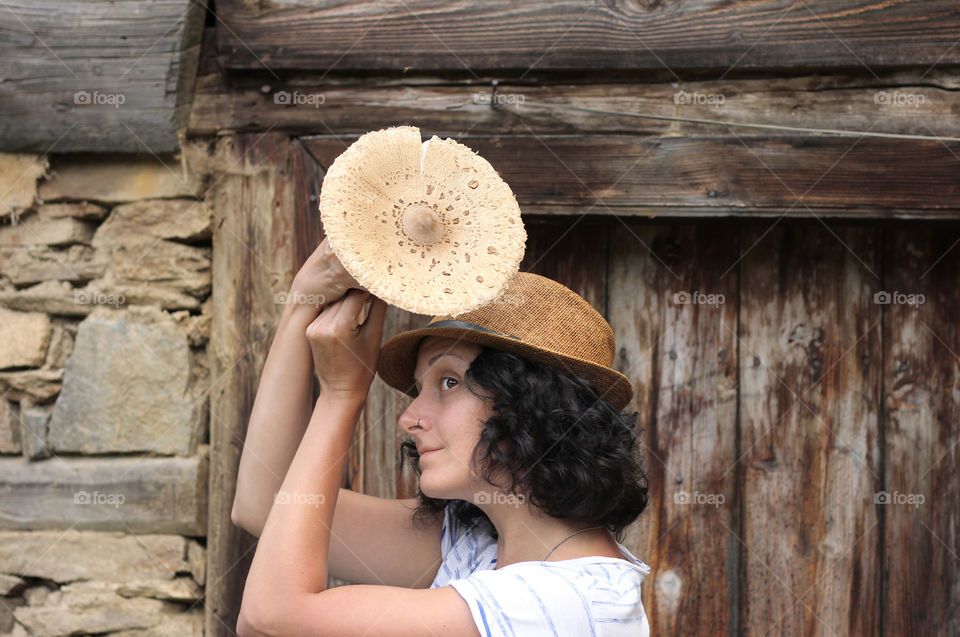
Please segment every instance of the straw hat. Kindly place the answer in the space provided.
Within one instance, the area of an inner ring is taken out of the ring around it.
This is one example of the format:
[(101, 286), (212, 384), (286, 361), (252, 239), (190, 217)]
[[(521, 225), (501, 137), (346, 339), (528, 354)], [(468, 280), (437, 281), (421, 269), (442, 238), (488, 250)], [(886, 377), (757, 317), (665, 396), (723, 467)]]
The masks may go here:
[(405, 125), (364, 134), (335, 160), (324, 177), (320, 197), (321, 219), (331, 247), (348, 272), (370, 292), (393, 305), (414, 313), (456, 315), (482, 306), (500, 294), (508, 279), (517, 271), (525, 249), (526, 235), (514, 194), (489, 163), (467, 147), (452, 140), (435, 137), (422, 143), (419, 129)]
[(413, 397), (416, 395), (414, 373), (420, 341), (429, 336), (453, 338), (484, 345), (552, 366), (571, 375), (583, 377), (593, 384), (600, 397), (621, 409), (631, 401), (633, 390), (628, 378), (612, 368), (616, 347), (612, 329), (605, 319), (584, 299), (560, 283), (535, 274), (519, 272), (510, 280), (503, 294), (487, 305), (457, 317), (434, 316), (426, 327), (403, 332), (387, 340), (381, 347), (377, 372), (387, 384)]

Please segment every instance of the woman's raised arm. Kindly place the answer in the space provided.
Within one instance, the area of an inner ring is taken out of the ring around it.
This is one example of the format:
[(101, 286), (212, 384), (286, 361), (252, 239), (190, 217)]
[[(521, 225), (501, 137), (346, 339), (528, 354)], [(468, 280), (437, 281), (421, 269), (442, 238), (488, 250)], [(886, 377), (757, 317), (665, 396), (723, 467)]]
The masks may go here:
[(325, 238), (298, 272), (286, 297), (281, 319), (266, 359), (249, 420), (238, 472), (236, 492), (231, 517), (235, 524), (256, 536), (260, 535), (276, 494), (282, 483), (309, 421), (312, 409), (313, 364), (305, 330), (325, 305), (339, 299), (350, 288), (363, 288), (345, 271)]

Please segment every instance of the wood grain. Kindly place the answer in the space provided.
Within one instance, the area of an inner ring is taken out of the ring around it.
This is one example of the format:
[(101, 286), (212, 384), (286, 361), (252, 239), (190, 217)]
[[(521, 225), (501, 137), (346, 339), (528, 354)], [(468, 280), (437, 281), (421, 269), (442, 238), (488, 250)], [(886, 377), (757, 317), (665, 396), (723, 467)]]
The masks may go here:
[(558, 219), (543, 217), (524, 217), (524, 223), (527, 234), (526, 252), (519, 267), (520, 271), (535, 273), (562, 283), (584, 298), (600, 313), (606, 315), (608, 310), (606, 297), (608, 232), (610, 225), (609, 220), (593, 217)]
[(883, 289), (891, 302), (882, 306), (884, 313), (884, 431), (885, 467), (883, 485), (886, 504), (876, 505), (884, 524), (884, 586), (883, 621), (886, 635), (954, 635), (960, 630), (960, 518), (958, 512), (960, 485), (955, 472), (960, 458), (960, 358), (960, 322), (957, 299), (960, 258), (955, 245), (960, 238), (960, 229), (956, 225), (926, 224), (890, 229), (885, 235), (884, 261), (887, 266)]
[[(215, 67), (199, 77), (188, 128), (191, 135), (213, 135), (225, 131), (282, 131), (299, 135), (358, 135), (379, 127), (414, 124), (426, 134), (458, 138), (465, 135), (615, 135), (662, 136), (757, 135), (797, 135), (789, 128), (954, 137), (960, 129), (960, 95), (956, 76), (939, 70), (882, 72), (879, 78), (863, 73), (673, 82), (605, 79), (595, 77), (511, 82), (500, 79), (494, 96), (491, 77), (461, 78), (322, 77), (312, 74), (280, 80), (255, 74), (227, 74)], [(738, 127), (733, 124), (751, 124), (784, 128), (778, 131)], [(725, 122), (732, 126), (698, 123), (694, 120)]]
[(675, 75), (687, 69), (752, 69), (760, 67), (877, 67), (957, 63), (960, 53), (954, 46), (960, 21), (960, 7), (946, 0), (930, 0), (920, 3), (897, 0), (825, 0), (801, 4), (770, 0), (699, 0), (680, 3), (620, 0), (598, 4), (584, 0), (511, 2), (495, 0), (479, 3), (412, 0), (398, 4), (377, 0), (343, 4), (308, 0), (293, 1), (219, 0), (218, 40), (222, 62), (227, 68), (268, 70), (311, 69), (350, 71), (391, 68), (399, 72), (441, 69), (474, 74), (490, 68), (519, 75), (533, 70), (606, 69), (668, 70)]
[(212, 311), (210, 350), (211, 354), (210, 489), (205, 635), (234, 635), (245, 580), (256, 546), (255, 538), (233, 524), (230, 517), (241, 450), (260, 375), (282, 310), (274, 295), (288, 291), (293, 276), (293, 227), (294, 193), (291, 140), (284, 135), (235, 135), (220, 142), (223, 166), (206, 198), (215, 212)]
[(723, 275), (738, 253), (736, 226), (702, 223), (650, 223), (631, 219), (625, 227), (616, 221), (607, 221), (610, 234), (608, 304), (618, 346), (617, 368), (633, 381), (636, 394), (629, 408), (638, 412), (650, 489), (648, 507), (631, 529), (627, 547), (655, 569), (643, 586), (643, 599), (654, 634), (737, 634), (739, 545), (734, 536), (738, 517), (734, 475), (726, 471), (736, 460), (737, 318), (737, 271)]
[[(489, 161), (513, 190), (524, 213), (701, 216), (791, 216), (832, 215), (856, 217), (936, 216), (955, 217), (960, 211), (960, 180), (956, 179), (960, 142), (892, 139), (856, 139), (804, 136), (635, 137), (631, 136), (465, 136), (458, 139)], [(305, 145), (322, 166), (329, 166), (355, 137), (303, 137)]]
[(0, 56), (3, 60), (4, 80), (0, 85), (0, 147), (3, 151), (168, 153), (178, 149), (177, 130), (184, 128), (192, 98), (206, 5), (205, 0), (99, 1), (9, 0), (0, 13)]
[(879, 437), (880, 403), (881, 309), (872, 298), (880, 283), (880, 233), (874, 226), (807, 223), (786, 225), (748, 224), (743, 226), (740, 351), (741, 456), (735, 468), (743, 515), (740, 534), (743, 590), (742, 632), (751, 635), (880, 635), (879, 545), (882, 534), (872, 497), (880, 481), (881, 467)]

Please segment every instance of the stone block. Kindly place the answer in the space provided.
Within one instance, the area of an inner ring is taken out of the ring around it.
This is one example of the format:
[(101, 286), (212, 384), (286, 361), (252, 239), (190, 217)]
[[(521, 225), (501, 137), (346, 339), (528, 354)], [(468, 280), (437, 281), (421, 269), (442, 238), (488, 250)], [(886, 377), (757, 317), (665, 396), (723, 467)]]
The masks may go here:
[(49, 368), (63, 368), (69, 355), (72, 351), (76, 332), (76, 325), (61, 318), (53, 320), (53, 330), (50, 343), (48, 347), (46, 359), (44, 363), (44, 367)]
[(107, 262), (104, 256), (88, 245), (73, 245), (63, 249), (57, 249), (44, 245), (0, 247), (0, 261), (5, 263), (5, 272), (13, 284), (20, 287), (48, 280), (56, 280), (78, 282), (84, 282), (103, 276), (106, 270)]
[(134, 535), (123, 532), (101, 532), (68, 530), (0, 531), (0, 573), (13, 576), (47, 579), (62, 584), (83, 580), (98, 580), (123, 584), (132, 580), (151, 579), (173, 579), (177, 574), (189, 573), (189, 567), (184, 558), (187, 539), (178, 535), (152, 534), (147, 533)]
[(18, 590), (20, 590), (24, 584), (24, 580), (22, 578), (15, 576), (0, 574), (0, 596), (6, 596), (16, 594)]
[(21, 444), (20, 435), (19, 417), (13, 405), (9, 401), (4, 398), (0, 398), (0, 454), (20, 454), (22, 448)]
[(83, 294), (85, 290), (76, 290), (69, 284), (63, 281), (48, 280), (23, 289), (0, 289), (0, 303), (11, 308), (24, 311), (35, 311), (62, 316), (87, 316), (93, 309), (94, 305), (75, 302), (75, 294)]
[(203, 401), (191, 393), (191, 354), (186, 335), (165, 312), (152, 308), (116, 311), (98, 308), (80, 324), (73, 350), (66, 364), (63, 387), (55, 406), (50, 427), (50, 445), (56, 451), (94, 454), (119, 452), (142, 451), (163, 454), (192, 455), (196, 449), (203, 424)]
[(14, 214), (34, 206), (37, 193), (37, 181), (46, 171), (47, 163), (44, 158), (33, 154), (11, 153), (0, 153), (0, 215)]
[(38, 402), (48, 401), (60, 392), (64, 371), (60, 369), (33, 369), (20, 371), (0, 371), (0, 393), (14, 401), (32, 400)]
[(48, 442), (49, 425), (52, 407), (43, 405), (34, 405), (30, 399), (25, 399), (21, 404), (19, 413), (20, 427), (20, 437), (22, 442), (23, 454), (28, 459), (42, 459), (50, 456), (51, 452)]
[(195, 242), (211, 239), (212, 213), (209, 206), (202, 201), (194, 199), (154, 199), (139, 201), (115, 207), (107, 219), (98, 230), (98, 234), (102, 240), (123, 242), (125, 238), (132, 236), (147, 235), (156, 238)]
[(37, 207), (38, 217), (42, 219), (55, 219), (69, 217), (91, 221), (99, 221), (104, 219), (109, 212), (109, 208), (87, 201), (80, 202), (62, 203), (41, 205)]
[(155, 198), (196, 197), (201, 191), (200, 177), (185, 170), (180, 162), (171, 157), (140, 156), (105, 154), (92, 161), (90, 157), (82, 155), (60, 157), (54, 163), (49, 178), (41, 183), (38, 190), (40, 198), (47, 202), (66, 200), (82, 200), (109, 203), (119, 203)]
[(188, 311), (182, 311), (172, 312), (171, 315), (181, 328), (186, 334), (191, 347), (201, 347), (207, 344), (209, 340), (212, 315), (211, 313), (212, 309), (211, 299), (209, 297), (201, 306), (201, 313), (198, 315), (192, 314)]
[(116, 592), (117, 585), (106, 582), (78, 582), (64, 586), (48, 598), (44, 604), (37, 606), (24, 606), (14, 610), (14, 616), (35, 637), (62, 637), (66, 635), (101, 633), (133, 629), (146, 629), (159, 626), (170, 617), (181, 613), (179, 607), (172, 603), (146, 598), (124, 598)]
[(92, 243), (109, 262), (108, 273), (101, 285), (110, 289), (122, 289), (130, 293), (130, 297), (150, 295), (154, 289), (176, 292), (202, 298), (210, 294), (211, 284), (212, 249), (204, 246), (191, 246), (142, 234), (132, 234), (111, 238), (98, 231)]
[(187, 551), (187, 560), (190, 566), (190, 572), (194, 580), (201, 586), (205, 586), (206, 560), (206, 548), (194, 540), (188, 540)]
[(171, 580), (134, 580), (117, 587), (116, 592), (120, 595), (128, 598), (139, 597), (170, 601), (189, 603), (201, 599), (203, 591), (191, 577), (178, 577)]
[[(174, 615), (168, 616), (162, 624), (146, 629), (136, 629), (111, 632), (109, 637), (204, 637), (204, 617), (202, 607), (198, 607), (189, 611)], [(23, 636), (11, 635), (10, 637), (27, 637)]]
[(75, 244), (89, 244), (94, 235), (96, 224), (72, 218), (66, 218), (44, 219), (34, 216), (23, 222), (12, 225), (0, 226), (0, 246), (32, 246), (36, 245), (59, 246), (65, 246)]
[(0, 289), (0, 304), (18, 310), (43, 312), (57, 316), (83, 317), (88, 315), (97, 307), (119, 308), (129, 305), (154, 305), (171, 310), (195, 310), (201, 308), (201, 299), (169, 288), (158, 286), (142, 286), (118, 284), (104, 279), (97, 279), (80, 288), (73, 289), (67, 282), (50, 280), (22, 289)]
[(42, 313), (12, 311), (0, 306), (0, 369), (23, 367), (37, 367), (43, 363), (52, 334), (50, 317)]
[[(188, 458), (120, 457), (56, 457), (36, 462), (14, 457), (0, 458), (0, 484), (4, 485), (0, 502), (0, 528), (24, 530), (31, 529), (50, 529), (121, 530), (136, 533), (176, 533), (202, 537), (206, 532), (208, 451), (203, 445), (199, 454)], [(186, 549), (180, 555), (180, 572), (192, 573), (196, 566), (186, 560)], [(31, 574), (5, 568), (0, 559), (0, 572), (19, 575)], [(154, 578), (145, 574), (137, 577)]]

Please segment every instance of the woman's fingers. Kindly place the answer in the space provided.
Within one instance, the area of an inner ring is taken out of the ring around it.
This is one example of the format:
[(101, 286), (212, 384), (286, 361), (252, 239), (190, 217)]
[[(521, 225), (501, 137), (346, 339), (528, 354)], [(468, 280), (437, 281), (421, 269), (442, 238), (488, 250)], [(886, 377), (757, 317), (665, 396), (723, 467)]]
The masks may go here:
[(355, 331), (364, 323), (366, 317), (360, 315), (366, 300), (372, 296), (370, 293), (351, 287), (341, 298), (327, 306), (324, 310), (336, 326), (347, 327)]
[(371, 295), (372, 299), (369, 310), (368, 316), (366, 322), (375, 326), (379, 326), (382, 328), (384, 322), (387, 305), (386, 301), (375, 296)]

